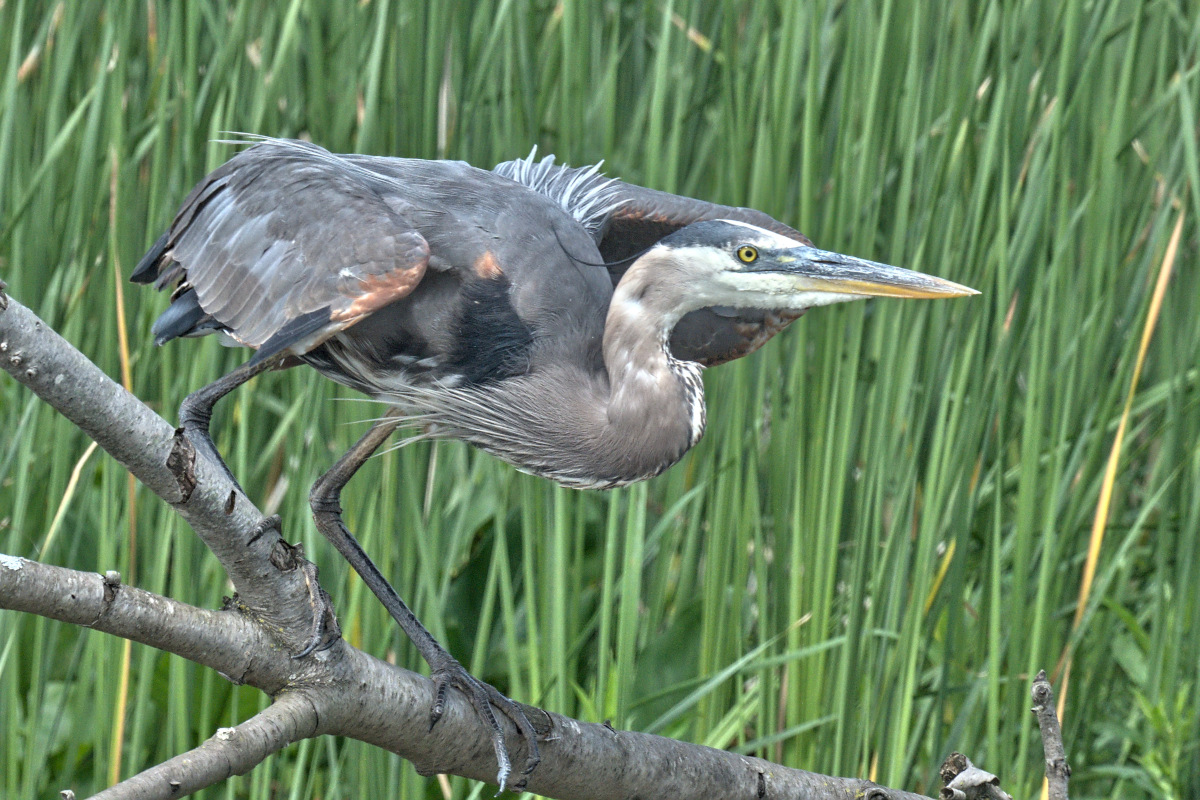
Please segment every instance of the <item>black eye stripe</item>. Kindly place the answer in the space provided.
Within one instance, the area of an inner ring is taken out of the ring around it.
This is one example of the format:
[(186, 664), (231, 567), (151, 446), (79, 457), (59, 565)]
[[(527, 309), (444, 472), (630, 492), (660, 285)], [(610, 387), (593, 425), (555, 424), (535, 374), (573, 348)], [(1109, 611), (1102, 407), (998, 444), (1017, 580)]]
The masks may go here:
[(734, 248), (748, 241), (754, 241), (759, 238), (757, 231), (746, 226), (722, 220), (706, 220), (688, 225), (668, 235), (661, 240), (665, 244), (677, 248), (690, 246), (723, 247)]

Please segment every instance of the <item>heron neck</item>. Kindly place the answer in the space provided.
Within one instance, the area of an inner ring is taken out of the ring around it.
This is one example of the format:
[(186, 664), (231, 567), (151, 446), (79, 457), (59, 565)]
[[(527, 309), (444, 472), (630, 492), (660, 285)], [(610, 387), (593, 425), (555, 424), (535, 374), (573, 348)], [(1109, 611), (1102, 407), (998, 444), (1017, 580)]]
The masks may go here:
[(669, 287), (675, 284), (661, 273), (671, 268), (669, 262), (644, 255), (625, 273), (614, 292), (606, 320), (603, 349), (610, 391), (607, 407), (607, 421), (622, 441), (635, 442), (649, 455), (655, 451), (667, 462), (662, 468), (674, 463), (700, 438), (706, 421), (700, 364), (676, 360), (667, 348), (670, 334), (680, 315), (681, 298), (673, 295)]

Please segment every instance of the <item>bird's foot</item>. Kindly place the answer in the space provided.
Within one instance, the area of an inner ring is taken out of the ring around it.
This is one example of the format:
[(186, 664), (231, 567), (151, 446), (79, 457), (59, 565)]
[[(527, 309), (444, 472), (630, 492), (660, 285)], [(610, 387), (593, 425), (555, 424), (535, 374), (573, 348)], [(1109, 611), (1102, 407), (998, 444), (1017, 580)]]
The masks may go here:
[(211, 438), (210, 425), (215, 404), (231, 391), (262, 372), (279, 367), (283, 362), (282, 357), (259, 360), (255, 358), (215, 381), (189, 394), (182, 403), (179, 410), (179, 428), (177, 432), (182, 432), (192, 444), (195, 450), (219, 466), (236, 488), (244, 494), (238, 482), (221, 456)]
[(341, 628), (334, 611), (331, 596), (318, 584), (316, 564), (305, 560), (301, 566), (309, 592), (312, 617), (309, 637), (302, 649), (293, 655), (293, 659), (301, 659), (316, 651), (324, 651), (333, 646), (341, 636)]
[(293, 659), (301, 659), (316, 651), (323, 651), (329, 649), (341, 638), (342, 632), (334, 611), (330, 595), (316, 582), (317, 568), (310, 562), (306, 562), (307, 566), (304, 573), (309, 589), (311, 606), (313, 613), (309, 637), (302, 649), (293, 655)]
[(194, 420), (182, 419), (179, 430), (192, 445), (196, 452), (220, 467), (237, 491), (244, 493), (239, 483), (223, 459), (212, 440), (206, 420), (202, 425)]
[(430, 729), (434, 726), (444, 713), (447, 688), (452, 687), (464, 693), (478, 715), (490, 730), (492, 742), (498, 764), (497, 780), (500, 793), (504, 791), (512, 771), (512, 764), (506, 744), (504, 727), (496, 715), (497, 710), (512, 721), (524, 738), (527, 752), (523, 769), (510, 788), (514, 792), (523, 791), (528, 777), (540, 762), (536, 732), (521, 706), (490, 685), (474, 677), (444, 649), (439, 648), (440, 652), (430, 663), (435, 690), (435, 699), (430, 714)]

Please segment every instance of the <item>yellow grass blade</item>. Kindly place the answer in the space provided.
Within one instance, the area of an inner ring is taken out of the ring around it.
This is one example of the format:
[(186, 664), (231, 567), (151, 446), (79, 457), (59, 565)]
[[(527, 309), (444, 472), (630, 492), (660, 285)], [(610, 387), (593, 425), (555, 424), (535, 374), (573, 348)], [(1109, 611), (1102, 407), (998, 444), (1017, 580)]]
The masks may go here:
[[(1171, 276), (1184, 221), (1184, 212), (1182, 208), (1162, 260), (1143, 331), (1126, 400), (1106, 468), (1094, 518), (1072, 631), (1079, 627), (1088, 601), (1108, 520), (1114, 484), (1124, 437), (1132, 404), (1149, 345), (1160, 313), (1167, 284)], [(1057, 709), (1060, 720), (1063, 718), (1073, 655), (1069, 648), (1064, 654)]]

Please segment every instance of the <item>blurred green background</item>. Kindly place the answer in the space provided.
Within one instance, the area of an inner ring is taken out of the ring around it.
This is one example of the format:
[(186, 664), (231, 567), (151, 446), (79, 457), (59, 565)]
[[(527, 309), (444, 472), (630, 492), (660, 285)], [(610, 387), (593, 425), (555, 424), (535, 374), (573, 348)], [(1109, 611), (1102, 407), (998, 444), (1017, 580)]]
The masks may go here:
[[(207, 339), (153, 348), (148, 328), (167, 300), (125, 280), (196, 180), (231, 154), (224, 131), (307, 137), (335, 151), (465, 159), (482, 167), (528, 153), (530, 146), (644, 185), (768, 211), (825, 247), (938, 274), (982, 290), (982, 297), (948, 302), (875, 301), (812, 311), (752, 358), (708, 372), (709, 433), (684, 462), (651, 483), (611, 493), (563, 491), (456, 443), (414, 446), (373, 459), (343, 497), (351, 528), (432, 630), (469, 667), (515, 697), (567, 714), (747, 752), (792, 765), (936, 794), (936, 766), (954, 748), (997, 774), (1016, 797), (1038, 792), (1043, 763), (1027, 692), (1036, 669), (1070, 670), (1064, 725), (1075, 798), (1200, 797), (1200, 403), (1197, 224), (1200, 17), (1185, 2), (635, 2), (222, 2), (0, 2), (0, 274), (17, 297), (119, 380), (125, 332), (133, 391), (172, 421), (181, 398), (247, 357)], [(25, 799), (72, 786), (82, 795), (182, 751), (263, 708), (265, 697), (176, 658), (75, 627), (0, 613), (0, 795)], [(116, 569), (138, 586), (211, 608), (230, 590), (217, 563), (167, 508), (30, 392), (0, 379), (0, 551), (88, 570)], [(216, 440), (245, 487), (319, 563), (350, 642), (413, 668), (424, 665), (310, 525), (308, 486), (380, 411), (305, 369), (260, 378), (218, 408)], [(459, 779), (426, 781), (395, 756), (328, 737), (292, 746), (252, 773), (206, 791), (208, 798), (466, 797), (494, 790)], [(1080, 597), (1096, 515), (1104, 535), (1091, 591)], [(1173, 267), (1159, 313), (1150, 310), (1156, 280)], [(1139, 347), (1149, 323), (1157, 323), (1132, 395)], [(1110, 506), (1102, 503), (1106, 467), (1115, 456)]]

